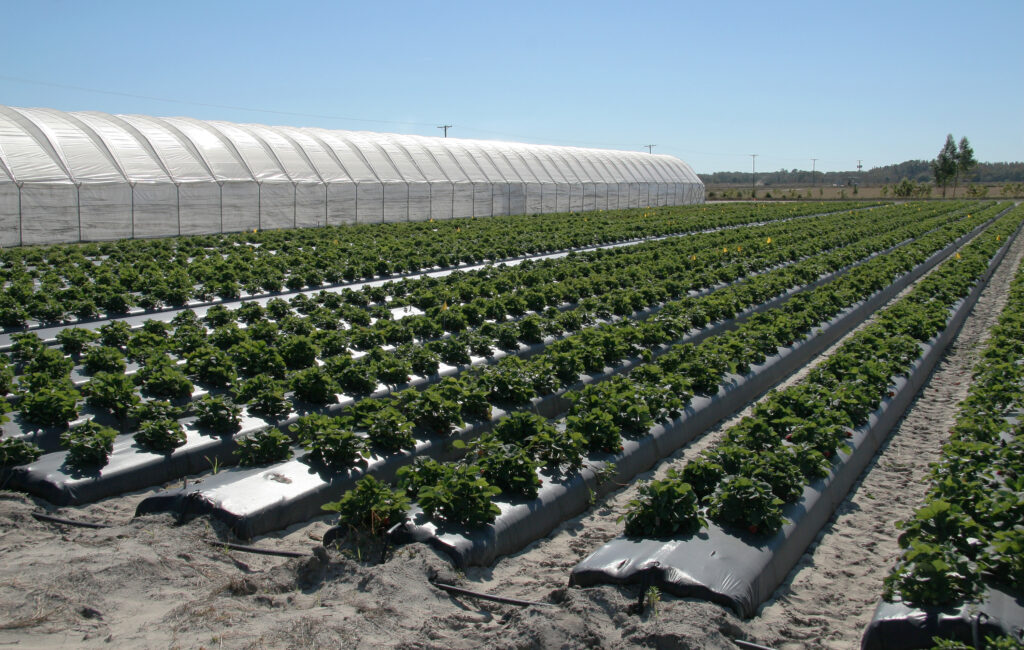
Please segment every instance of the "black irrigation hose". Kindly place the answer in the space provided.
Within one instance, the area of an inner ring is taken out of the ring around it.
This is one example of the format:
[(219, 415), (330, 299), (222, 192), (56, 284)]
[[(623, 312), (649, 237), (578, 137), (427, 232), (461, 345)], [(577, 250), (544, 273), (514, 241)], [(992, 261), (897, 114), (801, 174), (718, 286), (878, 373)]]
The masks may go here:
[(556, 605), (548, 603), (529, 601), (477, 592), (448, 584), (430, 581), (431, 585), (447, 592), (488, 600), (500, 603), (521, 606), (530, 606), (555, 607)]
[(86, 522), (71, 520), (38, 512), (32, 512), (31, 514), (36, 520), (47, 522), (94, 529), (102, 529), (112, 527), (108, 524)]
[(750, 642), (737, 639), (733, 639), (733, 643), (739, 647), (748, 650), (775, 650), (769, 647)]
[(310, 557), (310, 554), (301, 552), (269, 549), (225, 542), (212, 539), (205, 540), (210, 545), (237, 551), (258, 554), (284, 557), (295, 558), (301, 558)]

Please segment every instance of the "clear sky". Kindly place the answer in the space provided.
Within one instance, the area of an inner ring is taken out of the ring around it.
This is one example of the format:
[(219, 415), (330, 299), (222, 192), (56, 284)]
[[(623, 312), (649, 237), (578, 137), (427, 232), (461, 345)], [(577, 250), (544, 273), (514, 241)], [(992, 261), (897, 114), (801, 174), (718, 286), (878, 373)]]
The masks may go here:
[(442, 135), (436, 125), (451, 124), (449, 136), (638, 150), (655, 143), (654, 152), (679, 156), (700, 172), (750, 169), (754, 152), (758, 171), (811, 167), (813, 157), (819, 171), (850, 170), (862, 159), (865, 168), (937, 155), (947, 133), (969, 138), (980, 161), (1024, 160), (1024, 0), (805, 2), (566, 1), (386, 2), (220, 1), (0, 0), (4, 24), (0, 45), (0, 104), (347, 129)]

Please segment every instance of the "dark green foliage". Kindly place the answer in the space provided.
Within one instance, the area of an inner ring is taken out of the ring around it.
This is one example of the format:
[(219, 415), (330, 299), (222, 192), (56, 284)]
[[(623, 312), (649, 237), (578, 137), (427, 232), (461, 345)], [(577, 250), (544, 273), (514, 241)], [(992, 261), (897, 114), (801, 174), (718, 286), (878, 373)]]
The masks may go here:
[(239, 459), (239, 464), (245, 466), (268, 464), (287, 460), (292, 457), (291, 442), (289, 438), (279, 430), (274, 427), (256, 432), (249, 436), (243, 437), (236, 440), (238, 447), (234, 453)]
[(57, 341), (61, 344), (63, 351), (67, 354), (73, 355), (80, 354), (88, 343), (92, 342), (98, 338), (98, 334), (92, 330), (74, 327), (61, 330), (56, 336)]
[(117, 432), (112, 428), (103, 426), (90, 420), (63, 433), (60, 437), (60, 444), (68, 450), (67, 463), (75, 467), (82, 468), (100, 467), (106, 464), (109, 455), (113, 449), (113, 445)]
[(126, 366), (123, 353), (117, 348), (104, 345), (105, 346), (89, 347), (86, 351), (83, 358), (83, 362), (85, 370), (91, 374), (101, 372), (124, 373)]
[(223, 396), (204, 395), (195, 402), (196, 421), (198, 426), (218, 434), (229, 434), (237, 432), (241, 428), (240, 417), (241, 409)]
[(744, 476), (728, 476), (720, 483), (717, 491), (709, 499), (708, 516), (718, 524), (741, 528), (753, 534), (770, 534), (776, 532), (785, 522), (781, 509), (783, 502), (772, 493), (771, 486), (766, 483)]
[(302, 446), (309, 452), (308, 457), (313, 461), (323, 465), (335, 471), (341, 471), (352, 467), (360, 460), (369, 456), (364, 440), (349, 429), (343, 419), (320, 414), (311, 414), (300, 418), (290, 429)]
[(303, 400), (311, 404), (324, 405), (337, 402), (337, 393), (338, 388), (330, 375), (322, 368), (314, 366), (297, 372), (291, 378), (291, 387), (294, 391), (296, 398)]
[(367, 475), (357, 482), (355, 488), (348, 491), (339, 501), (325, 504), (322, 510), (339, 513), (339, 524), (344, 525), (376, 535), (382, 535), (389, 528), (404, 517), (409, 505), (409, 499), (401, 492), (392, 490), (371, 475)]
[(0, 468), (12, 467), (14, 466), (28, 464), (38, 459), (42, 454), (42, 450), (34, 444), (20, 439), (4, 437), (6, 438), (0, 438)]
[(475, 466), (445, 464), (441, 466), (440, 475), (435, 483), (423, 485), (418, 489), (418, 503), (428, 517), (449, 523), (473, 528), (492, 522), (501, 511), (491, 499), (501, 493), (501, 489), (488, 483), (480, 474), (480, 469)]
[(19, 410), (21, 414), (28, 422), (45, 426), (65, 426), (77, 417), (77, 402), (80, 395), (70, 386), (70, 382), (49, 386), (36, 387), (23, 395), (19, 404)]
[(152, 450), (160, 452), (170, 452), (186, 443), (186, 434), (180, 422), (172, 419), (152, 419), (141, 422), (139, 428), (134, 437), (137, 442)]
[(642, 485), (639, 490), (639, 497), (629, 502), (629, 511), (619, 518), (619, 522), (625, 520), (625, 535), (633, 537), (664, 537), (690, 535), (706, 525), (706, 521), (700, 516), (700, 497), (676, 470), (670, 470), (666, 479), (651, 481)]
[(97, 372), (89, 382), (82, 387), (82, 392), (86, 397), (86, 402), (91, 405), (108, 410), (119, 417), (124, 417), (131, 408), (139, 401), (132, 379), (128, 375), (105, 372)]

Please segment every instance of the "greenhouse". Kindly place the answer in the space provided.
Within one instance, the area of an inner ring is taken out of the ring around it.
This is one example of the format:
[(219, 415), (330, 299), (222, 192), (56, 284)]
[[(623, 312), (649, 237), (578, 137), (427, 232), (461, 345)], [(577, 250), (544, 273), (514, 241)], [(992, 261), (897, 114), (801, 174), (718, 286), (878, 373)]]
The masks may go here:
[(0, 245), (7, 246), (365, 223), (595, 210), (699, 203), (704, 200), (704, 186), (689, 165), (675, 157), (634, 152), (463, 139), (205, 121), (185, 117), (169, 118), (0, 106)]

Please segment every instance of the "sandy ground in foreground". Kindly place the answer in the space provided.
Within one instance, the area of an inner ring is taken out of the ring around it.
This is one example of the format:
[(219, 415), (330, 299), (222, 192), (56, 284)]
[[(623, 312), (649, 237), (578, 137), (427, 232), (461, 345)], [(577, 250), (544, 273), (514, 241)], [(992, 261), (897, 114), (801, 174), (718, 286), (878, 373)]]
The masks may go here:
[[(947, 355), (895, 433), (808, 552), (754, 619), (744, 620), (718, 605), (664, 595), (656, 609), (630, 613), (638, 593), (629, 587), (567, 588), (571, 567), (621, 530), (615, 520), (635, 493), (636, 484), (616, 491), (532, 546), (489, 567), (457, 572), (437, 553), (420, 545), (398, 548), (383, 565), (370, 561), (380, 550), (369, 548), (291, 559), (229, 551), (206, 540), (229, 538), (217, 523), (203, 518), (179, 525), (168, 515), (133, 518), (136, 505), (150, 490), (57, 511), (60, 516), (112, 524), (106, 529), (74, 528), (35, 521), (30, 512), (54, 509), (33, 497), (0, 490), (0, 647), (42, 647), (267, 648), (288, 647), (516, 648), (581, 647), (733, 648), (737, 638), (775, 647), (856, 648), (881, 590), (881, 582), (897, 557), (895, 521), (908, 516), (924, 495), (924, 476), (955, 418), (957, 403), (965, 396), (979, 347), (1004, 302), (1008, 283), (1024, 252), (1024, 238), (1015, 244)], [(311, 552), (331, 523), (326, 517), (255, 540), (262, 547)], [(431, 579), (544, 604), (524, 608), (450, 595), (430, 585)], [(719, 427), (639, 478), (650, 479), (686, 461), (722, 435)]]

